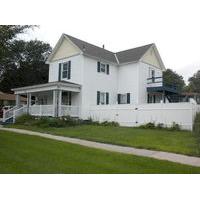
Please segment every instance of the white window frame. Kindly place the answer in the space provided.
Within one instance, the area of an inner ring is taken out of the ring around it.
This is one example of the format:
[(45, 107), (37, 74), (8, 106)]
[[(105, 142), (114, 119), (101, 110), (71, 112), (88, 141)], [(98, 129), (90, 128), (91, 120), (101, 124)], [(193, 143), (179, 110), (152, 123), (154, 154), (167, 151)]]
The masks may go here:
[[(62, 79), (68, 79), (69, 67), (69, 61), (67, 62), (62, 63)], [(64, 71), (64, 65), (67, 65), (67, 67)], [(66, 72), (66, 77), (63, 76), (63, 73)]]

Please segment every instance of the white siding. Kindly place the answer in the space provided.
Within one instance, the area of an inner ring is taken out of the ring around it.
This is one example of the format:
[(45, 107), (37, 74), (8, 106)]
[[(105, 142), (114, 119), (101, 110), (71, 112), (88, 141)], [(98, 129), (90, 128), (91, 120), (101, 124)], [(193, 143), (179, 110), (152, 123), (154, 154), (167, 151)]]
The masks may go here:
[(74, 56), (57, 61), (50, 63), (49, 68), (49, 82), (53, 82), (58, 81), (59, 63), (63, 63), (69, 61), (71, 61), (71, 79), (62, 79), (62, 80), (71, 82), (79, 84), (82, 84), (83, 80), (83, 56), (81, 55), (76, 55), (78, 56)]
[(90, 106), (98, 105), (97, 104), (97, 91), (105, 92), (109, 92), (109, 104), (116, 104), (117, 102), (117, 91), (118, 71), (118, 67), (109, 63), (105, 63), (105, 64), (109, 64), (109, 72), (108, 76), (106, 73), (97, 72), (97, 61), (99, 60), (92, 59), (88, 57), (84, 57), (84, 64), (83, 77), (84, 77), (83, 81), (82, 90), (82, 104), (84, 108), (83, 113), (84, 118), (86, 118), (89, 116), (88, 111)]
[(138, 73), (139, 67), (138, 63), (134, 63), (132, 64), (124, 65), (119, 67), (118, 84), (118, 93), (122, 94), (125, 93), (130, 93), (130, 97), (131, 99), (130, 103), (133, 104), (137, 104), (139, 103), (138, 96), (138, 79), (139, 81)]

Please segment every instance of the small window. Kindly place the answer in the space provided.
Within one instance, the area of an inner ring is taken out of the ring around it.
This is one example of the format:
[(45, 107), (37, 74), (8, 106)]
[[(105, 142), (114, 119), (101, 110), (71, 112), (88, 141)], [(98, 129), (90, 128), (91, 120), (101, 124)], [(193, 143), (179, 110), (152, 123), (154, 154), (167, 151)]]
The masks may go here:
[(100, 71), (104, 73), (106, 72), (106, 65), (102, 63), (101, 63), (100, 67)]
[(127, 94), (121, 94), (120, 97), (120, 103), (122, 104), (126, 104), (127, 102)]
[(106, 104), (106, 93), (104, 92), (100, 92), (100, 104), (102, 105)]
[(65, 78), (70, 79), (70, 60), (69, 62), (63, 63), (62, 70), (62, 78)]

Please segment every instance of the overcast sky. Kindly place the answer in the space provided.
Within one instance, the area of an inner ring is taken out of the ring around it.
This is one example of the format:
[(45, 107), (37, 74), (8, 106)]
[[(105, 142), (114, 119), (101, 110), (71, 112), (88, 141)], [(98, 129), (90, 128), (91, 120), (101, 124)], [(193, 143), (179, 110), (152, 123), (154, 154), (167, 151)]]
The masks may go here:
[[(151, 43), (155, 43), (160, 53), (166, 68), (170, 68), (183, 75), (185, 80), (196, 72), (200, 67), (200, 8), (199, 1), (189, 0), (186, 1), (182, 0), (168, 0), (164, 1), (160, 0), (125, 0), (121, 1), (113, 0), (84, 0), (80, 1), (76, 0), (70, 1), (65, 0), (47, 1), (36, 1), (30, 2), (27, 6), (27, 1), (22, 0), (14, 2), (10, 12), (13, 15), (6, 20), (7, 13), (6, 9), (2, 9), (0, 15), (1, 24), (11, 23), (30, 24), (37, 24), (41, 26), (25, 36), (32, 39), (36, 38), (48, 42), (49, 42), (53, 47), (63, 32), (99, 46), (105, 43), (105, 48), (114, 52), (131, 48)], [(24, 5), (24, 7), (20, 8), (23, 12), (14, 8)], [(4, 3), (7, 7), (10, 4)]]

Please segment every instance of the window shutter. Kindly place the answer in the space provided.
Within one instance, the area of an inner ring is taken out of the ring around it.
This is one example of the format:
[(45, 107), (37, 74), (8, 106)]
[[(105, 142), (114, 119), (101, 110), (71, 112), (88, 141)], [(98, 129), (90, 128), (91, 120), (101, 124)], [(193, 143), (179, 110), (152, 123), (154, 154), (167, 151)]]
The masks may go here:
[(73, 92), (69, 91), (69, 105), (71, 105), (71, 99), (72, 93)]
[(97, 91), (97, 105), (101, 104), (100, 103), (100, 93), (101, 92)]
[(59, 63), (58, 78), (58, 81), (61, 81), (61, 63)]
[(98, 60), (97, 65), (97, 72), (100, 72), (100, 62)]
[(71, 61), (69, 61), (68, 70), (68, 79), (72, 78), (71, 77)]
[(106, 102), (107, 106), (109, 103), (109, 94), (110, 93), (106, 92)]
[(127, 104), (130, 104), (130, 93), (127, 93)]
[(120, 102), (121, 94), (118, 94), (118, 104), (122, 103)]
[(109, 64), (107, 64), (106, 73), (109, 74)]

